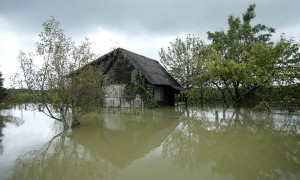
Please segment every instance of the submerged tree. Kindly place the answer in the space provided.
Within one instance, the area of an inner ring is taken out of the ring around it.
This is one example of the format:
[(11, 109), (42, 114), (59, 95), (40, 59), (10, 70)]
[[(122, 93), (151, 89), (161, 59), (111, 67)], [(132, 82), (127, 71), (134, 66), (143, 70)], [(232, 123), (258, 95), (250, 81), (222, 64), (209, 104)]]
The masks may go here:
[[(36, 45), (36, 54), (32, 53), (28, 56), (23, 52), (21, 51), (18, 58), (22, 72), (22, 75), (16, 75), (14, 79), (15, 85), (20, 85), (19, 83), (25, 82), (25, 86), (29, 91), (34, 105), (50, 117), (63, 123), (64, 128), (68, 128), (67, 115), (72, 111), (72, 121), (71, 128), (76, 127), (79, 123), (78, 118), (92, 109), (101, 105), (104, 92), (104, 84), (106, 81), (104, 76), (100, 70), (90, 65), (86, 65), (93, 57), (90, 48), (90, 44), (88, 40), (85, 40), (80, 46), (76, 47), (74, 42), (70, 38), (66, 36), (64, 32), (60, 27), (60, 23), (53, 18), (43, 23), (43, 32), (39, 35), (40, 40)], [(42, 63), (37, 62), (42, 59)], [(45, 108), (40, 108), (41, 106)]]
[(289, 40), (282, 36), (280, 40), (275, 43), (271, 42), (272, 35), (275, 31), (274, 29), (262, 24), (252, 25), (251, 22), (255, 17), (255, 4), (249, 6), (247, 10), (243, 15), (242, 21), (239, 17), (229, 16), (228, 21), (229, 28), (227, 32), (222, 31), (208, 32), (208, 39), (211, 40), (210, 51), (206, 57), (205, 61), (198, 61), (199, 74), (197, 77), (198, 81), (211, 83), (219, 89), (225, 102), (225, 96), (228, 95), (236, 104), (240, 104), (245, 98), (255, 94), (256, 90), (260, 87), (272, 85), (276, 82), (280, 84), (286, 84), (293, 83), (299, 73), (299, 62), (300, 58), (299, 49), (300, 45), (291, 40)]
[(190, 78), (196, 75), (198, 71), (197, 66), (197, 60), (199, 60), (202, 52), (206, 47), (203, 41), (198, 38), (194, 36), (188, 35), (185, 40), (177, 38), (174, 43), (170, 43), (170, 48), (169, 46), (167, 50), (161, 49), (159, 53), (160, 58), (163, 65), (167, 70), (184, 88), (188, 89), (192, 88), (194, 84), (190, 82)]

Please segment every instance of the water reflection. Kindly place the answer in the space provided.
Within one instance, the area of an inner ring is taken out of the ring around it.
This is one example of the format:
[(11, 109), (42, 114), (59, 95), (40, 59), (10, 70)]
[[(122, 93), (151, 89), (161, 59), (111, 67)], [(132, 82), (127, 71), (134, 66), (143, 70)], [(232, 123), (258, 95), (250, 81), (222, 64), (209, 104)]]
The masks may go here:
[(81, 131), (75, 131), (72, 136), (75, 143), (81, 144), (83, 145), (92, 152), (109, 160), (121, 168), (128, 166), (132, 162), (148, 153), (155, 148), (160, 146), (164, 139), (170, 134), (173, 129), (177, 126), (178, 122), (171, 118), (166, 118), (157, 116), (154, 118), (148, 114), (141, 116), (130, 115), (124, 116), (124, 114), (104, 114), (103, 119), (99, 119), (99, 116), (90, 116), (90, 120), (88, 125), (81, 127)]
[[(240, 109), (230, 110), (227, 114), (225, 109), (222, 114), (224, 116), (219, 120), (212, 121), (210, 115), (204, 111), (196, 115), (199, 111), (193, 109), (185, 113), (188, 117), (180, 121), (181, 122), (162, 144), (162, 156), (171, 160), (176, 166), (183, 168), (188, 168), (193, 171), (198, 170), (207, 166), (212, 166), (212, 173), (231, 175), (237, 179), (295, 179), (300, 177), (300, 138), (299, 134), (300, 130), (300, 123), (296, 116), (281, 116), (281, 118), (274, 114), (260, 113)], [(203, 120), (195, 120), (195, 117), (201, 117)]]
[[(156, 179), (147, 175), (156, 173), (159, 179), (172, 179), (182, 177), (186, 179), (212, 178), (243, 179), (300, 179), (300, 123), (299, 116), (253, 112), (246, 109), (218, 108), (214, 107), (192, 108), (186, 109), (182, 107), (173, 109), (160, 109), (148, 111), (134, 115), (127, 112), (121, 112), (113, 110), (97, 113), (92, 113), (84, 117), (79, 128), (71, 132), (58, 133), (48, 140), (43, 145), (20, 154), (16, 160), (12, 172), (11, 179), (142, 179)], [(139, 174), (139, 178), (131, 175), (134, 173)]]
[(52, 138), (48, 143), (44, 145), (41, 149), (33, 151), (21, 156), (16, 160), (16, 164), (14, 169), (14, 173), (12, 179), (83, 179), (87, 177), (87, 175), (89, 179), (111, 179), (116, 173), (119, 168), (109, 161), (101, 157), (94, 154), (88, 150), (83, 146), (72, 142), (70, 138), (66, 136), (66, 133), (60, 133)]
[(61, 133), (55, 136), (39, 150), (35, 150), (18, 157), (14, 168), (13, 179), (82, 179), (86, 178), (91, 179), (115, 179), (120, 170), (131, 164), (135, 160), (145, 155), (155, 148), (160, 146), (163, 141), (179, 123), (173, 119), (158, 117), (152, 119), (147, 112), (144, 116), (138, 115), (110, 114), (106, 113), (102, 114), (95, 114), (86, 115), (80, 128), (70, 133)]
[(2, 116), (0, 114), (0, 152), (1, 156), (3, 153), (3, 149), (2, 140), (3, 134), (2, 130), (4, 126), (4, 120)]
[(2, 140), (4, 135), (2, 131), (3, 131), (4, 127), (8, 124), (6, 123), (13, 124), (16, 126), (19, 126), (23, 124), (24, 122), (24, 120), (17, 117), (16, 117), (9, 115), (1, 115), (0, 113), (0, 152), (1, 156), (3, 153), (3, 149)]

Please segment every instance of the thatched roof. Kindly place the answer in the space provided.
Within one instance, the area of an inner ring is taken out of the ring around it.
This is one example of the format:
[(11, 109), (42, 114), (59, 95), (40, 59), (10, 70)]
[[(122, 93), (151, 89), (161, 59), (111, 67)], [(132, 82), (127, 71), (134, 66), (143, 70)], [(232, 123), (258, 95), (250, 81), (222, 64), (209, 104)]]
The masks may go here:
[(122, 48), (117, 48), (109, 53), (104, 55), (92, 62), (90, 63), (93, 64), (97, 64), (100, 66), (104, 73), (106, 73), (114, 62), (114, 58), (110, 58), (110, 60), (106, 60), (110, 57), (115, 57), (119, 55), (123, 55), (123, 57), (128, 59), (139, 72), (145, 76), (145, 77), (149, 82), (150, 83), (154, 85), (166, 85), (171, 86), (176, 89), (178, 90), (182, 90), (182, 88), (179, 84), (162, 66), (158, 61), (149, 58), (135, 53)]

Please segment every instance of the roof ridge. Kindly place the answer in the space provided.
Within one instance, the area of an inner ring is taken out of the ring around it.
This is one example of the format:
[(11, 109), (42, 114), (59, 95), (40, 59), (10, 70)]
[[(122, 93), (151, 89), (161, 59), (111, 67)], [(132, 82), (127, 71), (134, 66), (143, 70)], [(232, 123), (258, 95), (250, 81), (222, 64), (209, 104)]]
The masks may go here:
[(134, 52), (128, 50), (120, 47), (116, 48), (119, 49), (124, 52), (127, 53), (129, 53), (140, 56), (152, 61), (160, 63), (159, 62), (159, 61), (145, 56)]

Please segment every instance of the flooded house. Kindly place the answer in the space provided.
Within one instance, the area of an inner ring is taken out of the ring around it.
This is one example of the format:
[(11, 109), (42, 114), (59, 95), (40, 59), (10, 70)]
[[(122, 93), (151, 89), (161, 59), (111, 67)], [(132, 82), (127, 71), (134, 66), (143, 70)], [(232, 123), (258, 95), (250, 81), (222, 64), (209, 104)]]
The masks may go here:
[(134, 100), (127, 102), (123, 96), (125, 87), (131, 84), (135, 83), (137, 74), (141, 74), (146, 80), (148, 84), (153, 85), (153, 97), (155, 101), (158, 106), (167, 106), (174, 105), (175, 101), (175, 94), (179, 94), (182, 88), (179, 84), (162, 66), (158, 61), (149, 58), (121, 48), (118, 48), (100, 57), (91, 63), (95, 67), (100, 69), (111, 79), (113, 83), (107, 87), (106, 94), (104, 100), (104, 106), (109, 107), (141, 107), (143, 103), (140, 97), (137, 95)]

